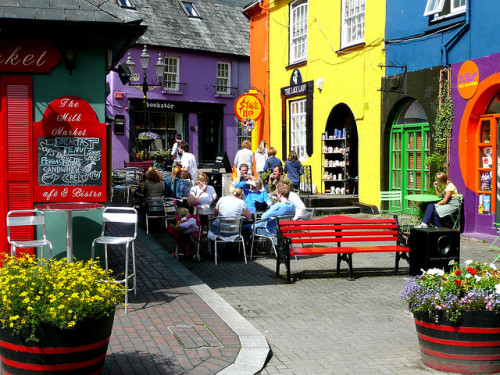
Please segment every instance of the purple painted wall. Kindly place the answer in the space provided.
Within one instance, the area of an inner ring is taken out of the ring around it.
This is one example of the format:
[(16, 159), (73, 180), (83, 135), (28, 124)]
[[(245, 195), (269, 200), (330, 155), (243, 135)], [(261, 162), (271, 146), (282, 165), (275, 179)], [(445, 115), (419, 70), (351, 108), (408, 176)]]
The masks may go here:
[[(460, 96), (457, 87), (458, 72), (463, 62), (452, 64), (452, 97), (454, 108), (454, 119), (453, 124), (450, 163), (450, 178), (457, 187), (458, 191), (464, 195), (465, 229), (465, 233), (474, 233), (495, 234), (493, 223), (495, 220), (495, 212), (488, 215), (484, 215), (477, 214), (478, 198), (478, 194), (471, 190), (466, 188), (463, 175), (459, 163), (459, 136), (460, 126), (465, 108), (468, 102)], [(480, 83), (486, 78), (500, 71), (500, 54), (494, 54), (492, 55), (472, 60), (478, 66)], [(492, 180), (492, 184), (496, 183)]]
[[(149, 91), (147, 95), (148, 100), (180, 101), (185, 102), (223, 104), (223, 110), (222, 145), (231, 162), (239, 148), (238, 141), (238, 123), (233, 110), (234, 103), (237, 97), (250, 89), (250, 73), (249, 58), (224, 55), (219, 55), (149, 46), (147, 51), (151, 57), (150, 66), (148, 73), (148, 83), (157, 84), (154, 66), (160, 53), (164, 56), (174, 56), (180, 58), (180, 82), (185, 83), (179, 87), (182, 94), (176, 93), (165, 93), (159, 88)], [(116, 72), (112, 72), (107, 76), (111, 92), (107, 99), (107, 115), (113, 118), (117, 115), (125, 115), (125, 135), (112, 135), (112, 169), (123, 168), (124, 161), (129, 161), (129, 115), (128, 111), (129, 99), (142, 99), (143, 95), (142, 91), (122, 84)], [(217, 96), (215, 90), (217, 75), (217, 62), (230, 62), (232, 71), (231, 78), (232, 96)], [(189, 113), (189, 123), (188, 128), (195, 127), (194, 131), (189, 130), (189, 138), (190, 150), (193, 154), (198, 155), (198, 126), (196, 113)], [(130, 51), (133, 60), (136, 64), (135, 73), (140, 73), (142, 79), (139, 56), (144, 46), (135, 45)], [(124, 93), (124, 99), (114, 99), (115, 91)], [(126, 61), (127, 53), (122, 61)]]

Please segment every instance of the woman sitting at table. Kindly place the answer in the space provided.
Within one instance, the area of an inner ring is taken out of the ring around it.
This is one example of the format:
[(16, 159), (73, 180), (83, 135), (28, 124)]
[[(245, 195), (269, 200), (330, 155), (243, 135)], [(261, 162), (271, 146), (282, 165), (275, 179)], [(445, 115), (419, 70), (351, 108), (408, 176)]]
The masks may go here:
[(436, 227), (442, 227), (440, 219), (450, 215), (458, 210), (460, 206), (458, 190), (452, 182), (448, 180), (448, 175), (442, 172), (436, 173), (436, 180), (434, 183), (436, 194), (444, 198), (435, 204), (429, 204), (426, 209), (422, 222), (417, 228), (427, 228), (432, 221), (433, 225)]
[(242, 188), (245, 195), (244, 200), (249, 210), (252, 214), (256, 212), (256, 202), (259, 207), (259, 203), (261, 204), (260, 206), (267, 205), (264, 211), (268, 209), (273, 203), (271, 199), (266, 191), (262, 191), (263, 184), (262, 180), (251, 176), (248, 180), (240, 182), (235, 185), (236, 188)]
[(181, 176), (182, 170), (179, 166), (175, 166), (177, 167), (173, 168), (172, 175), (166, 178), (165, 183), (165, 197), (181, 199), (185, 197), (184, 184), (184, 180)]
[(186, 198), (188, 197), (190, 191), (193, 186), (193, 184), (192, 177), (190, 173), (186, 171), (182, 171), (181, 174), (181, 178), (183, 179), (184, 183), (184, 193), (183, 197)]
[(159, 197), (163, 197), (164, 191), (165, 186), (161, 179), (161, 175), (158, 170), (154, 167), (150, 167), (147, 172), (144, 184), (140, 188), (141, 192), (144, 196), (145, 199), (147, 199)]
[[(217, 203), (215, 209), (215, 215), (220, 218), (238, 218), (243, 216), (244, 218), (249, 219), (251, 218), (251, 214), (244, 200), (245, 195), (243, 189), (238, 187), (233, 191), (232, 195), (221, 197)], [(210, 229), (209, 238), (212, 239), (219, 233), (219, 220), (216, 218), (213, 222)]]
[(203, 208), (207, 208), (211, 206), (217, 200), (217, 195), (214, 188), (208, 185), (209, 180), (207, 175), (203, 173), (199, 173), (197, 178), (196, 185), (192, 187), (189, 193), (188, 198), (188, 206), (192, 207)]

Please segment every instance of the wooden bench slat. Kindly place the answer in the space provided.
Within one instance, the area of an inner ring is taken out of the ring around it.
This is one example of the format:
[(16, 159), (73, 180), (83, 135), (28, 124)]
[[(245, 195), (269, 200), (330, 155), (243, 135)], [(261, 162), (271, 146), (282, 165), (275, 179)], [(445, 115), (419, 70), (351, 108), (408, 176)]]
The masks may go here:
[(398, 237), (396, 236), (388, 236), (384, 237), (382, 236), (376, 237), (368, 236), (366, 237), (359, 237), (351, 238), (347, 237), (341, 238), (336, 237), (336, 238), (329, 237), (323, 238), (295, 238), (291, 239), (292, 243), (319, 243), (340, 242), (378, 242), (385, 241), (389, 242), (393, 241), (397, 241)]
[(354, 247), (330, 247), (320, 248), (316, 247), (302, 248), (290, 248), (290, 256), (301, 255), (309, 255), (332, 254), (345, 254), (377, 252), (409, 252), (409, 249), (401, 246), (358, 246)]
[(345, 225), (309, 225), (296, 222), (293, 224), (284, 224), (280, 221), (280, 227), (283, 232), (294, 231), (301, 231), (333, 230), (339, 230), (362, 229), (379, 229), (384, 230), (397, 229), (397, 225), (395, 223), (383, 225), (375, 225), (377, 224), (369, 225), (358, 225), (360, 224), (352, 225), (347, 224)]
[(306, 233), (300, 232), (284, 232), (283, 235), (288, 238), (301, 237), (322, 237), (327, 236), (331, 238), (353, 237), (380, 236), (386, 235), (389, 236), (397, 236), (398, 232), (397, 230), (393, 230), (389, 231), (357, 231), (335, 232), (310, 232)]

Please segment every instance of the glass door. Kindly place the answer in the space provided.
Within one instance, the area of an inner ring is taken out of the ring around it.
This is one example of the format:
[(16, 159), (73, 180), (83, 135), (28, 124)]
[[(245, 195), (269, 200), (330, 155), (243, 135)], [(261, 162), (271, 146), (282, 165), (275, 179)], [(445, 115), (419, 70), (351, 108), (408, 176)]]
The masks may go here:
[(479, 125), (477, 129), (476, 138), (476, 174), (475, 178), (476, 182), (476, 191), (478, 195), (478, 199), (477, 214), (484, 215), (489, 215), (495, 211), (496, 202), (495, 195), (495, 189), (496, 163), (496, 147), (494, 147), (497, 137), (497, 118), (491, 116), (486, 117), (481, 117)]

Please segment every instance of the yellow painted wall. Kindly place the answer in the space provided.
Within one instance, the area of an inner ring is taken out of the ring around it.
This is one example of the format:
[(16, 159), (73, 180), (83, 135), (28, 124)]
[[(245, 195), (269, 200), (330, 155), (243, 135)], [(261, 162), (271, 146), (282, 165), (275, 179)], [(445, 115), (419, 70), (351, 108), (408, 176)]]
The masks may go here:
[(359, 200), (363, 203), (380, 205), (380, 165), (381, 155), (380, 128), (381, 96), (380, 87), (384, 69), (379, 66), (385, 64), (385, 56), (383, 43), (385, 20), (385, 1), (375, 2), (367, 1), (365, 13), (365, 45), (341, 52), (335, 52), (340, 50), (341, 33), (341, 4), (336, 1), (309, 1), (308, 10), (308, 36), (307, 63), (287, 68), (288, 64), (288, 44), (289, 1), (273, 1), (270, 6), (270, 41), (269, 45), (270, 77), (270, 123), (271, 129), (270, 144), (278, 150), (278, 157), (282, 156), (282, 109), (280, 91), (281, 87), (289, 86), (291, 73), (296, 67), (301, 71), (303, 82), (324, 78), (323, 90), (319, 91), (314, 84), (313, 117), (314, 141), (312, 154), (303, 165), (312, 165), (313, 181), (319, 193), (321, 188), (321, 135), (324, 131), (329, 114), (335, 105), (343, 103), (349, 106), (356, 120), (359, 140)]

